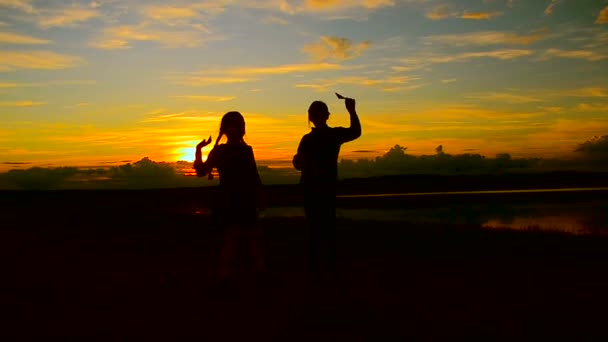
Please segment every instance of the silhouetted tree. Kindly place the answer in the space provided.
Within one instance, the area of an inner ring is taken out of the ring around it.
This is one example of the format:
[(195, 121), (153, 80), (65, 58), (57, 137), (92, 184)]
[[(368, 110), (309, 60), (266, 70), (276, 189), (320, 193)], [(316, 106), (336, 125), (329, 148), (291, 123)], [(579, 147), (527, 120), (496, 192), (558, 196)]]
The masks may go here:
[(441, 155), (444, 154), (443, 147), (444, 146), (440, 145), (435, 149), (437, 155)]
[(578, 145), (574, 152), (581, 152), (586, 155), (595, 156), (608, 157), (608, 134), (600, 137), (596, 136), (589, 140), (583, 143)]
[(79, 168), (73, 167), (45, 168), (39, 167), (33, 167), (33, 168), (22, 170), (12, 170), (7, 173), (8, 180), (23, 189), (32, 190), (47, 190), (59, 185), (69, 178), (77, 174)]

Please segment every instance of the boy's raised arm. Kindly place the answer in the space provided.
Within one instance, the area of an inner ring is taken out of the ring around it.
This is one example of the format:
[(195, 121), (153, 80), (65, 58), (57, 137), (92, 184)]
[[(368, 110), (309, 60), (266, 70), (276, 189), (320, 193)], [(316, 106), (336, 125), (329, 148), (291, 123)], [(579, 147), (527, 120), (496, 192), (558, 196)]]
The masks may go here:
[(345, 142), (351, 141), (356, 139), (360, 137), (362, 132), (361, 125), (359, 118), (356, 112), (356, 103), (354, 99), (350, 98), (345, 98), (345, 106), (350, 116), (350, 126), (345, 130), (345, 134), (343, 138)]

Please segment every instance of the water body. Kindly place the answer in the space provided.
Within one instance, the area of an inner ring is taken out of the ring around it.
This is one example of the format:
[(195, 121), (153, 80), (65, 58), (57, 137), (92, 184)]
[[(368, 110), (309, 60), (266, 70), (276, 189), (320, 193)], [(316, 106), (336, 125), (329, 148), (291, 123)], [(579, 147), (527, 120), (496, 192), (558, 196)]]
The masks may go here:
[[(453, 203), (434, 207), (412, 208), (391, 206), (390, 208), (338, 208), (337, 215), (343, 218), (357, 220), (398, 221), (406, 223), (447, 224), (477, 224), (489, 228), (505, 228), (523, 230), (534, 230), (557, 231), (578, 234), (608, 235), (608, 197), (604, 198), (595, 194), (606, 192), (608, 188), (573, 188), (568, 189), (519, 190), (427, 193), (357, 195), (339, 196), (343, 198), (354, 199), (358, 198), (365, 199), (376, 198), (380, 199), (419, 198), (437, 196), (443, 199), (447, 196), (454, 196)], [(551, 197), (558, 196), (566, 199), (575, 194), (580, 195), (584, 193), (590, 194), (589, 199), (573, 199), (572, 201), (543, 203), (538, 201), (506, 203), (484, 203), (484, 195), (517, 194), (545, 194)], [(302, 207), (276, 207), (267, 209), (261, 214), (266, 217), (304, 217), (304, 212)], [(459, 195), (480, 196), (480, 202), (461, 204), (458, 200)]]

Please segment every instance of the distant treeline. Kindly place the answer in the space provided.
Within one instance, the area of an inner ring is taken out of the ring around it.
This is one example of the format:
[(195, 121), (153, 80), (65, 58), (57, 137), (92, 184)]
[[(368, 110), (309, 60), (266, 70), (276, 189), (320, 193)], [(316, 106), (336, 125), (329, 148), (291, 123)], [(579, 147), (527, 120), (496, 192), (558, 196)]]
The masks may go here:
[[(608, 171), (608, 135), (594, 138), (579, 145), (576, 149), (575, 158), (569, 159), (513, 158), (508, 153), (500, 153), (493, 157), (488, 157), (478, 154), (464, 154), (452, 155), (446, 152), (441, 145), (436, 148), (435, 154), (418, 156), (407, 154), (407, 148), (396, 144), (384, 154), (374, 159), (344, 160), (339, 161), (339, 175), (341, 179), (374, 177), (396, 175), (497, 175), (511, 173), (543, 173), (557, 171), (599, 172)], [(191, 187), (217, 185), (217, 176), (213, 181), (193, 176), (190, 162), (180, 161), (173, 163), (155, 162), (146, 157), (136, 162), (105, 168), (89, 168), (67, 167), (49, 168), (35, 167), (27, 169), (15, 170), (0, 174), (0, 189), (30, 189), (34, 190), (63, 189), (134, 189)], [(300, 174), (292, 168), (272, 168), (261, 164), (258, 168), (264, 184), (296, 184)]]
[(412, 174), (468, 174), (472, 175), (487, 174), (498, 174), (518, 172), (546, 172), (563, 170), (586, 171), (608, 171), (608, 135), (596, 137), (581, 144), (576, 148), (574, 157), (570, 159), (522, 158), (513, 158), (507, 153), (500, 153), (493, 157), (488, 157), (478, 154), (469, 153), (453, 155), (447, 153), (442, 145), (437, 146), (435, 154), (418, 156), (407, 154), (407, 147), (396, 145), (383, 155), (373, 159), (341, 160), (339, 164), (341, 178), (356, 178), (389, 175)]

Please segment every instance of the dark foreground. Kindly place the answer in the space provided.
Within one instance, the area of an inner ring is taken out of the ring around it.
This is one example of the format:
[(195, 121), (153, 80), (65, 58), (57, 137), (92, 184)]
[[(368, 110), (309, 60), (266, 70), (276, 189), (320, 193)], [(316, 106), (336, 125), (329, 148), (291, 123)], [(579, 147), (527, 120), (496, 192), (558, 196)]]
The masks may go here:
[(85, 215), (71, 214), (55, 203), (56, 210), (30, 211), (30, 215), (5, 213), (0, 236), (2, 330), (2, 340), (19, 340), (40, 337), (72, 337), (84, 340), (133, 338), (159, 340), (190, 340), (194, 337), (207, 341), (254, 340), (298, 341), (336, 341), (447, 340), (481, 338), (487, 340), (544, 340), (552, 339), (597, 340), (608, 337), (606, 326), (608, 295), (608, 239), (600, 237), (567, 235), (552, 233), (483, 230), (475, 226), (434, 226), (356, 221), (340, 221), (340, 276), (314, 287), (306, 261), (305, 226), (301, 219), (265, 219), (269, 258), (268, 272), (262, 277), (244, 277), (242, 288), (231, 291), (218, 291), (211, 286), (215, 233), (204, 217), (181, 213), (169, 214), (132, 212), (130, 216), (115, 215), (101, 208)]

